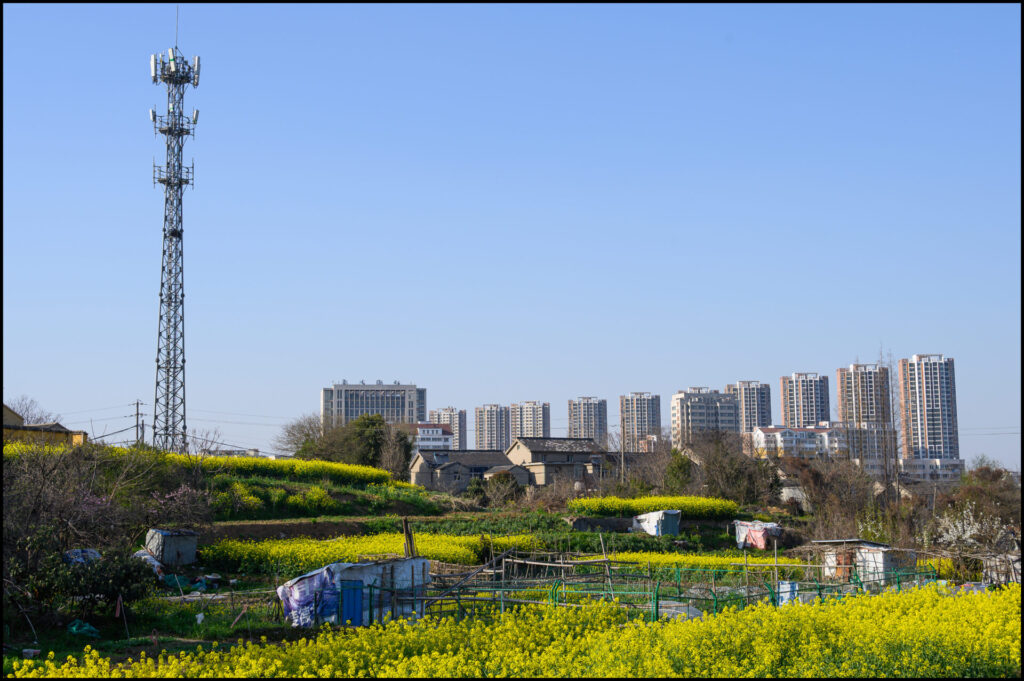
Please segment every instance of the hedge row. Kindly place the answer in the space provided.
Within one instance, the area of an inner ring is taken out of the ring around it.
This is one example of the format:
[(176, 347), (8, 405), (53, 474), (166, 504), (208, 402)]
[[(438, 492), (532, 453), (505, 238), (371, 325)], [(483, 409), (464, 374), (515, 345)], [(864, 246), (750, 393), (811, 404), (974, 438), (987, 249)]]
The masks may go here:
[(618, 517), (633, 516), (658, 510), (679, 510), (683, 518), (694, 519), (709, 519), (730, 517), (736, 514), (739, 508), (735, 502), (718, 498), (687, 496), (652, 496), (629, 499), (610, 496), (606, 497), (580, 498), (571, 500), (567, 505), (569, 511), (576, 514), (590, 516)]

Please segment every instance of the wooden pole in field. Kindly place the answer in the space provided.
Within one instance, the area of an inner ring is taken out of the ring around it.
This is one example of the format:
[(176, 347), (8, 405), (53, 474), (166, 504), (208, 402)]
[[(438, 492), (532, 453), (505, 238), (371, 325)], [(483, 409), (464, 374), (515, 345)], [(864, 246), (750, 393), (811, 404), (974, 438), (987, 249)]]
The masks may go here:
[(773, 537), (774, 563), (775, 595), (776, 593), (776, 605), (778, 602), (778, 584), (779, 580), (778, 575), (777, 542), (776, 538)]
[(748, 606), (749, 604), (749, 585), (748, 562), (747, 553), (745, 549), (744, 554), (744, 567), (745, 589), (745, 601)]
[(603, 535), (599, 530), (599, 538), (603, 556), (605, 560), (605, 565), (604, 563), (606, 580), (610, 598), (614, 598), (614, 590), (612, 584), (610, 569), (610, 564), (608, 561), (608, 557), (603, 539)]

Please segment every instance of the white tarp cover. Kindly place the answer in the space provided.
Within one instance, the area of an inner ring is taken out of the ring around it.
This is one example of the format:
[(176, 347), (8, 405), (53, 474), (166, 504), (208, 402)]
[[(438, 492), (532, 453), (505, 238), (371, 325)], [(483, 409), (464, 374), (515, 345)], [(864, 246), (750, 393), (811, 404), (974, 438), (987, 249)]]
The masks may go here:
[(745, 548), (768, 549), (768, 536), (779, 536), (782, 531), (781, 526), (774, 522), (746, 521), (734, 520), (737, 546), (741, 549)]
[(682, 513), (678, 510), (661, 510), (634, 516), (630, 532), (644, 532), (653, 536), (661, 536), (666, 535), (673, 536), (679, 534), (679, 520)]

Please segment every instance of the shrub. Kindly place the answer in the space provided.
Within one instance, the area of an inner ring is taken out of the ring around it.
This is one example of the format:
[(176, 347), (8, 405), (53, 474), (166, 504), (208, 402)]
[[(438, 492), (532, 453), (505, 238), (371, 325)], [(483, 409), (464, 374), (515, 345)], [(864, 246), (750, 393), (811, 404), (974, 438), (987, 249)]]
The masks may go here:
[(75, 617), (88, 618), (101, 606), (111, 607), (120, 594), (123, 603), (129, 603), (145, 597), (152, 589), (155, 582), (152, 570), (148, 564), (129, 555), (117, 552), (109, 552), (97, 560), (87, 564), (66, 564), (59, 553), (51, 552), (43, 558), (36, 569), (29, 570), (27, 564), (17, 558), (8, 559), (10, 587), (17, 584), (17, 588), (5, 588), (5, 598), (15, 599), (25, 609), (51, 614), (60, 611)]

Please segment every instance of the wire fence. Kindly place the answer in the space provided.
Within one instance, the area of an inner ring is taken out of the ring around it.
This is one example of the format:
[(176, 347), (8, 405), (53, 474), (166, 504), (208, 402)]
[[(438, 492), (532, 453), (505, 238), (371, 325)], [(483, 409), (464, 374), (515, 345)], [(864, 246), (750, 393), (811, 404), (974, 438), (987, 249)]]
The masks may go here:
[(477, 570), (470, 580), (465, 578), (470, 572), (432, 575), (433, 581), (419, 598), (427, 607), (417, 610), (419, 614), (462, 617), (487, 612), (504, 612), (506, 608), (526, 604), (543, 604), (561, 607), (582, 607), (599, 602), (613, 602), (632, 616), (651, 621), (664, 617), (690, 618), (719, 613), (728, 608), (743, 608), (765, 601), (777, 607), (792, 602), (811, 602), (818, 599), (840, 598), (857, 593), (876, 594), (888, 589), (899, 591), (937, 581), (938, 575), (934, 568), (897, 569), (859, 574), (856, 565), (838, 576), (825, 577), (831, 566), (808, 564), (737, 565), (726, 568), (653, 567), (602, 559), (589, 559), (576, 555), (529, 554), (507, 556), (499, 567)]

